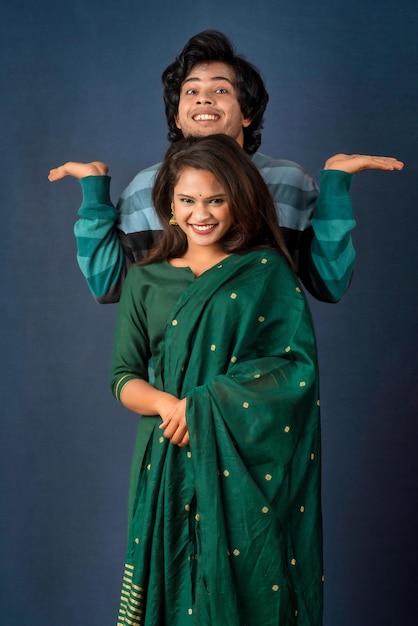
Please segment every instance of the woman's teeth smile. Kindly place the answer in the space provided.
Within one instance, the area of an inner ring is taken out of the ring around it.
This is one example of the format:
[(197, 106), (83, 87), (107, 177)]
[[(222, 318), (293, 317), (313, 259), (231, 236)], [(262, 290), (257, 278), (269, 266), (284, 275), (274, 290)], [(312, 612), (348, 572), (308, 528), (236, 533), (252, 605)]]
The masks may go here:
[(199, 225), (197, 224), (190, 224), (191, 227), (196, 231), (200, 233), (206, 233), (210, 232), (215, 228), (216, 224)]

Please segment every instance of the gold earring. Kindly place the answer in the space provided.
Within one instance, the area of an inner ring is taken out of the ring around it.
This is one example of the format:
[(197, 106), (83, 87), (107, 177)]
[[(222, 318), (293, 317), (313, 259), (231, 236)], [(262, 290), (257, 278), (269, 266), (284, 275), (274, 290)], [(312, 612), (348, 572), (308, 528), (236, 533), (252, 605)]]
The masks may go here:
[(175, 203), (171, 202), (171, 217), (169, 221), (169, 224), (172, 225), (177, 225), (177, 222), (174, 209), (174, 204)]

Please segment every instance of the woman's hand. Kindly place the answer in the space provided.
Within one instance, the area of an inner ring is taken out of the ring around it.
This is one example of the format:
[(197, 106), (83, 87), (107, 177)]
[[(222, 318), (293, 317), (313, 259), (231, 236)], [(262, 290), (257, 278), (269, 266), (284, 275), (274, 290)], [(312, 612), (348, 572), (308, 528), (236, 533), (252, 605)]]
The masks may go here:
[(164, 414), (160, 412), (163, 421), (159, 428), (164, 431), (164, 436), (169, 439), (172, 443), (182, 447), (189, 445), (189, 437), (186, 420), (186, 398), (183, 399), (179, 400)]

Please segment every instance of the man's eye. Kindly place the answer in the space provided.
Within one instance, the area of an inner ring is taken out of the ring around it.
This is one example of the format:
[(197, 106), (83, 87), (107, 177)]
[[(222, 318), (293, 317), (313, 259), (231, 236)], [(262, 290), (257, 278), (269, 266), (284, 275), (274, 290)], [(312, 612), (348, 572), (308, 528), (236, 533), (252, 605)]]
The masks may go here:
[(195, 89), (189, 89), (185, 92), (187, 96), (188, 95), (193, 95), (197, 92), (196, 91)]
[(216, 88), (216, 93), (218, 93), (223, 94), (228, 93), (227, 89), (225, 88), (218, 88), (217, 90)]

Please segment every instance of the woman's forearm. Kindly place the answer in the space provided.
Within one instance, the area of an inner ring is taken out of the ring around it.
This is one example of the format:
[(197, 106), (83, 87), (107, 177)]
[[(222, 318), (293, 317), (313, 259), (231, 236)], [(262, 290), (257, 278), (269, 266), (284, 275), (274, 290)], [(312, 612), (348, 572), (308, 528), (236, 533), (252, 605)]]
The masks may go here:
[(125, 407), (144, 416), (159, 415), (163, 418), (180, 400), (172, 395), (157, 389), (144, 380), (138, 379), (133, 379), (125, 384), (120, 394), (120, 401)]

